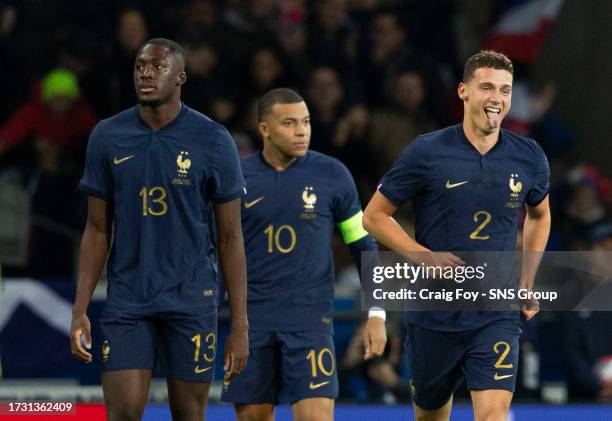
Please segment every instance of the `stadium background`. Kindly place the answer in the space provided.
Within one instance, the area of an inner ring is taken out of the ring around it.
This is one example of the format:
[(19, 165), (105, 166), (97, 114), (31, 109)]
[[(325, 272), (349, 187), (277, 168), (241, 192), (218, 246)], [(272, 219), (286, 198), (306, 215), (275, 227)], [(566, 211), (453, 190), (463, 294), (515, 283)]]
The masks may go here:
[[(352, 171), (365, 204), (382, 174), (405, 145), (417, 134), (458, 122), (463, 112), (455, 93), (465, 59), (482, 47), (500, 49), (510, 55), (516, 66), (512, 111), (504, 126), (537, 140), (550, 158), (553, 225), (548, 250), (588, 250), (611, 237), (610, 206), (612, 199), (609, 100), (612, 95), (611, 2), (564, 0), (320, 0), (153, 0), (141, 1), (97, 0), (0, 0), (0, 82), (3, 94), (0, 104), (0, 260), (3, 278), (0, 301), (0, 398), (74, 399), (99, 403), (101, 396), (97, 366), (82, 366), (70, 356), (68, 335), (75, 269), (75, 255), (85, 215), (84, 199), (77, 190), (87, 137), (93, 123), (135, 104), (130, 71), (136, 50), (148, 37), (163, 36), (178, 40), (187, 50), (188, 82), (183, 91), (184, 102), (228, 126), (243, 157), (259, 148), (253, 109), (257, 97), (274, 86), (292, 86), (305, 96), (313, 119), (312, 148), (339, 157)], [(589, 323), (589, 315), (543, 313), (532, 323), (525, 324), (513, 419), (612, 419), (610, 401), (603, 404), (588, 374), (595, 368), (590, 351), (571, 338), (579, 337), (612, 355), (612, 320), (606, 315), (602, 323)], [(410, 411), (404, 395), (406, 372), (398, 352), (402, 333), (395, 316), (389, 317), (392, 350), (387, 360), (403, 381), (392, 391), (374, 368), (361, 365), (355, 355), (355, 335), (362, 320), (358, 299), (358, 280), (347, 251), (336, 241), (335, 253), (337, 261), (336, 342), (342, 393), (336, 419), (405, 419)], [(79, 81), (79, 95), (66, 102), (44, 90), (48, 75), (56, 68), (68, 69)], [(230, 406), (211, 407), (208, 419), (231, 419)], [(164, 419), (168, 413), (164, 405), (151, 404), (145, 419)], [(166, 396), (163, 381), (153, 383), (151, 402), (164, 403)], [(91, 306), (92, 321), (98, 316), (104, 297), (103, 281)], [(410, 209), (400, 214), (401, 223), (410, 230)], [(457, 419), (471, 419), (469, 408), (460, 406)], [(221, 319), (219, 344), (227, 332), (225, 319)], [(211, 393), (213, 403), (220, 393), (216, 384)], [(467, 399), (466, 391), (458, 392), (458, 401)]]

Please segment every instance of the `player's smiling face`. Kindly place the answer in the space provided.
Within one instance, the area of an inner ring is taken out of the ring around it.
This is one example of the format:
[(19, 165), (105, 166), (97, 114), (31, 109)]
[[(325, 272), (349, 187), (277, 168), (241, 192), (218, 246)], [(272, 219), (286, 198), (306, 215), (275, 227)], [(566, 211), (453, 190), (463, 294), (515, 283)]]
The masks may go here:
[(513, 78), (510, 72), (505, 70), (483, 67), (475, 70), (471, 79), (466, 83), (461, 83), (458, 90), (459, 96), (464, 102), (464, 124), (469, 124), (474, 128), (486, 135), (498, 131), (501, 123), (507, 114), (511, 106), (512, 86)]
[(186, 78), (185, 73), (182, 69), (178, 58), (164, 47), (156, 44), (146, 44), (139, 52), (136, 58), (134, 66), (134, 83), (137, 96), (141, 105), (155, 107), (169, 102), (172, 97), (176, 95), (180, 96), (180, 86), (184, 83)]
[(283, 155), (294, 158), (303, 156), (307, 153), (309, 146), (311, 134), (310, 117), (308, 109), (304, 102), (289, 104), (275, 104), (259, 125), (259, 128), (264, 140), (264, 148), (270, 148)]

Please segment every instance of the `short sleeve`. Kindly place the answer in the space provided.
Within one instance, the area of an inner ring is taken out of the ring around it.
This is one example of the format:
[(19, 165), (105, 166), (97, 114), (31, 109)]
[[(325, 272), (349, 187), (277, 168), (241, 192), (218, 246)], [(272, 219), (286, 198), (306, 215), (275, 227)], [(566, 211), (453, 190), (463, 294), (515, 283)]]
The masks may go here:
[(334, 184), (337, 189), (336, 194), (337, 192), (334, 209), (334, 218), (337, 223), (342, 222), (352, 217), (362, 211), (356, 186), (353, 178), (346, 166), (336, 160), (335, 182)]
[(549, 181), (550, 173), (548, 161), (543, 151), (539, 145), (534, 142), (536, 147), (535, 159), (534, 182), (532, 188), (527, 193), (525, 201), (529, 206), (536, 206), (547, 196), (549, 189)]
[(382, 179), (377, 190), (398, 207), (403, 205), (414, 197), (422, 187), (426, 178), (428, 158), (425, 139), (418, 137), (406, 147), (394, 163), (392, 167)]
[(90, 136), (87, 146), (85, 167), (83, 176), (80, 181), (79, 185), (80, 189), (91, 195), (99, 197), (104, 199), (112, 196), (113, 188), (113, 184), (109, 166), (105, 154), (105, 141), (103, 131), (99, 124), (95, 127)]
[(228, 131), (223, 127), (221, 127), (217, 136), (213, 161), (212, 182), (212, 198), (215, 203), (226, 203), (245, 194), (245, 184), (241, 170), (239, 157), (236, 145)]

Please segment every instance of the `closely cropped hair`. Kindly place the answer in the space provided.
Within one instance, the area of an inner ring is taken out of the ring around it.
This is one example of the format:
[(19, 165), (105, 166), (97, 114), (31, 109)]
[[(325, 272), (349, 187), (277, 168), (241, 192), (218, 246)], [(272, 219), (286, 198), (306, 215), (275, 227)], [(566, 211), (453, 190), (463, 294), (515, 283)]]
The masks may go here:
[(464, 67), (463, 82), (466, 83), (471, 80), (476, 70), (480, 68), (491, 68), (508, 71), (509, 73), (513, 75), (513, 65), (510, 59), (504, 54), (489, 50), (483, 50), (473, 55), (467, 60)]
[(259, 123), (263, 120), (267, 114), (269, 114), (273, 106), (277, 104), (293, 104), (303, 102), (305, 101), (296, 91), (286, 88), (277, 88), (269, 91), (261, 97), (257, 104), (257, 116)]
[(172, 54), (176, 56), (179, 60), (183, 68), (184, 68), (186, 60), (185, 59), (185, 52), (182, 46), (176, 42), (169, 39), (163, 38), (153, 38), (144, 43), (143, 47), (151, 44), (158, 45), (168, 50)]

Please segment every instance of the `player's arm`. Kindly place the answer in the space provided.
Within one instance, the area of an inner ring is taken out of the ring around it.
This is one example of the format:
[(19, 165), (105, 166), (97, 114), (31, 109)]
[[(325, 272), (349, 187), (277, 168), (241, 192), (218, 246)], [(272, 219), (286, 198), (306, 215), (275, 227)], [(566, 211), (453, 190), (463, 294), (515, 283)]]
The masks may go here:
[(72, 313), (71, 334), (71, 349), (76, 358), (87, 363), (92, 361), (92, 354), (82, 347), (81, 339), (84, 338), (85, 348), (91, 349), (91, 326), (87, 314), (87, 310), (107, 257), (110, 240), (111, 219), (109, 203), (105, 200), (94, 196), (89, 196), (87, 220), (83, 234), (80, 248), (76, 295)]
[(393, 217), (398, 207), (390, 201), (381, 193), (377, 190), (368, 204), (364, 212), (363, 223), (364, 228), (378, 241), (390, 249), (416, 263), (423, 263), (433, 266), (453, 266), (462, 265), (463, 261), (450, 253), (430, 253), (430, 250), (409, 236)]
[[(387, 339), (385, 322), (386, 318), (386, 313), (382, 307), (374, 307), (368, 298), (372, 297), (372, 288), (373, 282), (369, 279), (367, 275), (372, 273), (371, 268), (380, 264), (380, 259), (378, 253), (378, 249), (375, 239), (364, 230), (362, 222), (363, 212), (359, 211), (358, 213), (347, 219), (338, 223), (338, 227), (342, 235), (345, 242), (348, 246), (360, 274), (362, 290), (366, 297), (366, 303), (369, 309), (368, 318), (363, 334), (364, 348), (364, 359), (369, 359), (381, 355), (384, 351)], [(364, 263), (366, 267), (362, 268), (362, 258)]]
[(219, 257), (223, 274), (227, 287), (232, 316), (230, 334), (225, 344), (224, 359), (224, 368), (227, 381), (245, 369), (248, 357), (248, 323), (246, 305), (247, 286), (246, 281), (246, 262), (241, 224), (241, 198), (237, 198), (225, 203), (215, 204), (215, 213), (218, 231)]
[[(523, 257), (522, 274), (519, 288), (532, 289), (536, 273), (548, 240), (551, 224), (551, 216), (548, 195), (537, 206), (526, 206), (527, 212), (523, 230)], [(534, 305), (529, 305), (524, 306), (522, 312), (524, 317), (528, 320), (537, 314), (539, 310), (537, 303), (531, 303)]]

